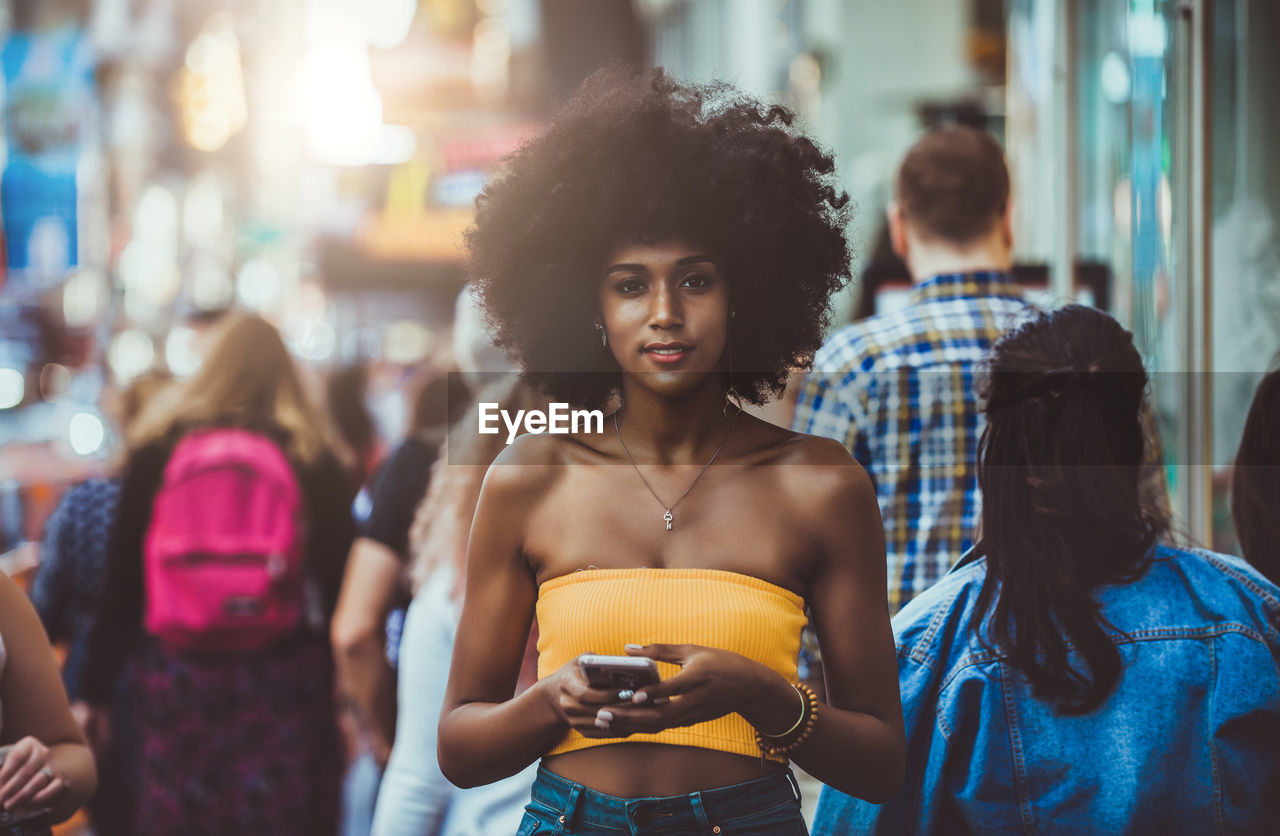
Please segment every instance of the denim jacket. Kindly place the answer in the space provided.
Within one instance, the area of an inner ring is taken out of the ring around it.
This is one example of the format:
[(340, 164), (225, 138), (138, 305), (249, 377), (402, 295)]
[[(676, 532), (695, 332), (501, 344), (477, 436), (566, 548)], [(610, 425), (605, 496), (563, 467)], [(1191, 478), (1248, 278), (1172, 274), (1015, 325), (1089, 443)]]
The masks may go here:
[(985, 558), (963, 564), (903, 609), (893, 620), (907, 739), (907, 771), (902, 787), (885, 803), (877, 806), (824, 788), (813, 828), (815, 836), (852, 833), (1160, 833), (1257, 833), (1280, 825), (1280, 590), (1238, 557), (1157, 546), (1143, 575), (1131, 583), (1105, 587), (1094, 593), (1125, 665), (1119, 683), (1099, 708), (1083, 716), (1066, 716), (1032, 695), (1029, 683), (1002, 655), (985, 649), (975, 635), (983, 616), (974, 607), (986, 573)]

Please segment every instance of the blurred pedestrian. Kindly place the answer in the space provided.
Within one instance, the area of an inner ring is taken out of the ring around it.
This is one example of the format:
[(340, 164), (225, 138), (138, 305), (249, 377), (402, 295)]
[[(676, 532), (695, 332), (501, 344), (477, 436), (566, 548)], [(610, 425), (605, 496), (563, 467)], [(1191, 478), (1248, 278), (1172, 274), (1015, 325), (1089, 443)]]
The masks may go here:
[(987, 420), (976, 466), (982, 494), (981, 542), (947, 577), (912, 601), (893, 621), (908, 742), (907, 781), (880, 806), (824, 789), (816, 816), (814, 834), (881, 833), (1258, 833), (1273, 830), (1280, 811), (1280, 590), (1240, 558), (1166, 546), (1169, 517), (1144, 489), (1146, 372), (1131, 335), (1105, 312), (1074, 305), (1039, 315), (997, 341), (981, 389)]
[(869, 472), (875, 484), (886, 536), (889, 606), (893, 613), (940, 578), (975, 539), (979, 507), (974, 461), (982, 420), (972, 381), (990, 346), (1027, 306), (1011, 275), (1013, 242), (1009, 175), (1000, 145), (988, 132), (955, 125), (931, 130), (908, 151), (898, 171), (888, 221), (893, 251), (905, 261), (915, 282), (909, 306), (851, 324), (832, 335), (818, 353), (798, 400), (793, 429), (839, 440)]
[[(101, 836), (128, 833), (132, 820), (132, 804), (136, 789), (132, 758), (125, 749), (133, 740), (96, 740), (82, 686), (84, 663), (90, 636), (97, 627), (108, 557), (118, 505), (121, 482), (118, 473), (104, 478), (91, 478), (69, 489), (48, 519), (40, 547), (40, 562), (30, 595), (51, 642), (69, 644), (62, 674), (72, 709), (102, 768), (97, 790), (88, 805), (95, 830)], [(145, 405), (173, 382), (168, 373), (150, 372), (131, 382), (118, 396), (115, 411), (120, 435), (127, 438)], [(114, 700), (110, 710), (111, 725), (120, 730), (131, 727), (126, 714), (132, 709), (126, 700)]]
[[(415, 552), (413, 578), (416, 593), (406, 616), (400, 656), (398, 717), (394, 745), (378, 797), (373, 826), (373, 836), (464, 836), (517, 831), (536, 771), (532, 764), (518, 774), (484, 786), (460, 790), (443, 777), (436, 754), (438, 719), (444, 704), (445, 685), (462, 603), (468, 535), (487, 467), (505, 446), (505, 436), (477, 434), (478, 408), (474, 406), (454, 430), (454, 440), (436, 461), (427, 494), (416, 514), (411, 538)], [(546, 401), (510, 376), (494, 382), (479, 393), (477, 401), (497, 404), (501, 410), (546, 409)], [(536, 628), (526, 651), (518, 686), (521, 691), (537, 679)]]
[(19, 836), (38, 836), (49, 833), (48, 825), (66, 820), (90, 797), (97, 782), (93, 756), (72, 714), (51, 649), (35, 611), (21, 590), (6, 576), (0, 573), (0, 703), (3, 707), (3, 727), (0, 732), (0, 834)]
[(292, 360), (276, 329), (258, 316), (237, 314), (220, 321), (203, 365), (194, 377), (143, 414), (131, 441), (108, 568), (101, 626), (91, 645), (85, 678), (86, 697), (97, 704), (107, 703), (117, 671), (124, 670), (137, 709), (139, 794), (133, 832), (140, 834), (322, 834), (336, 832), (341, 756), (335, 721), (332, 660), (326, 636), (353, 530), (350, 486), (320, 413), (309, 403)]
[(387, 655), (385, 624), (391, 610), (408, 602), (401, 599), (408, 554), (408, 539), (413, 516), (426, 491), (434, 463), (448, 427), (449, 375), (438, 374), (421, 386), (415, 401), (410, 434), (389, 454), (372, 479), (369, 515), (361, 522), (348, 560), (331, 632), (341, 692), (346, 696), (362, 724), (370, 733), (379, 767), (385, 765), (394, 735), (395, 713), (395, 680)]
[(356, 486), (362, 485), (369, 479), (381, 458), (383, 449), (374, 420), (366, 404), (368, 381), (367, 367), (362, 363), (355, 363), (337, 368), (326, 380), (326, 405), (337, 434), (353, 458), (353, 479)]
[(1266, 375), (1259, 384), (1247, 417), (1232, 475), (1231, 511), (1243, 556), (1256, 568), (1275, 583), (1280, 583), (1280, 370), (1274, 370)]
[(415, 510), (425, 494), (435, 459), (447, 432), (450, 400), (466, 400), (465, 388), (451, 395), (450, 380), (458, 377), (437, 371), (418, 388), (410, 417), (410, 433), (379, 466), (361, 495), (368, 498), (367, 514), (358, 521), (358, 534), (352, 546), (331, 628), (339, 691), (350, 716), (353, 757), (345, 784), (344, 836), (367, 834), (377, 794), (377, 785), (390, 753), (396, 721), (396, 676), (393, 664), (397, 648), (385, 629), (390, 616), (399, 614), (398, 627), (409, 599), (406, 568), (408, 561), (408, 537)]

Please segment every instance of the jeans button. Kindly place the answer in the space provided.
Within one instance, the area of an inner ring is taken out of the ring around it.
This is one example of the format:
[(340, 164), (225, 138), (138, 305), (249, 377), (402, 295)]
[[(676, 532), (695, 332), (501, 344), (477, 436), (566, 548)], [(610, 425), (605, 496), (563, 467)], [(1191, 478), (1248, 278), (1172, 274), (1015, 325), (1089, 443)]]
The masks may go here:
[(632, 813), (632, 820), (635, 825), (641, 828), (648, 827), (652, 822), (654, 818), (650, 809), (645, 807), (636, 807)]

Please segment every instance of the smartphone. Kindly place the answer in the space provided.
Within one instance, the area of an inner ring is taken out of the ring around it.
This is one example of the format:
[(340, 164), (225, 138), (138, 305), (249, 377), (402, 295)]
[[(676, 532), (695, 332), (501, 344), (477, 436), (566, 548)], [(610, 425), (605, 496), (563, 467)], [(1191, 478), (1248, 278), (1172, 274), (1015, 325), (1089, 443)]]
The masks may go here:
[(634, 691), (649, 685), (657, 684), (660, 680), (657, 668), (652, 659), (641, 657), (583, 654), (578, 660), (580, 670), (590, 686), (599, 689), (615, 689), (621, 691)]

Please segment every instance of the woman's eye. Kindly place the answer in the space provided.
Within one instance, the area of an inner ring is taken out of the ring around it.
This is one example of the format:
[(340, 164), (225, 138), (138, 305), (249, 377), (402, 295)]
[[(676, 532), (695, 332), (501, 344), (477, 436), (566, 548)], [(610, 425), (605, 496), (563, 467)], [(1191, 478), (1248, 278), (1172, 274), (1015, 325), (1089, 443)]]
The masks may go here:
[(698, 273), (687, 276), (683, 282), (685, 286), (696, 289), (707, 287), (711, 282), (711, 277), (705, 274)]
[(643, 282), (637, 278), (627, 278), (617, 283), (615, 287), (621, 293), (628, 294), (641, 292), (644, 288)]

